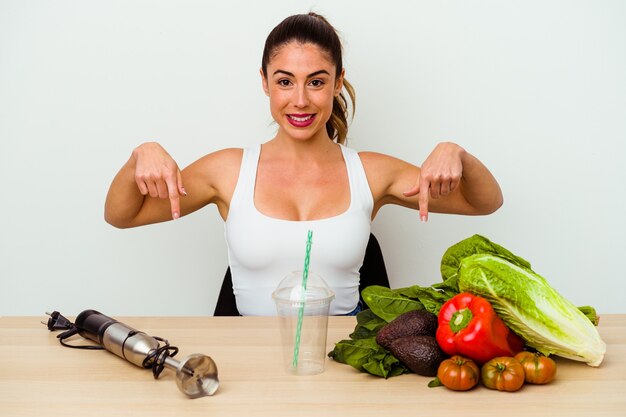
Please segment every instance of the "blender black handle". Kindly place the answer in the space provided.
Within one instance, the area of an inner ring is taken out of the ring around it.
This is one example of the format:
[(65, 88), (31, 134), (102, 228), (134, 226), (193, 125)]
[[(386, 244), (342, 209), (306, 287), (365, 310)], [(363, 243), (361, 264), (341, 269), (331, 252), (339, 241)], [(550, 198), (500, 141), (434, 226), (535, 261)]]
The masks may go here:
[(118, 321), (95, 310), (89, 309), (82, 312), (77, 316), (74, 324), (78, 330), (78, 333), (83, 337), (91, 340), (103, 346), (103, 336), (107, 328), (113, 324), (118, 323)]

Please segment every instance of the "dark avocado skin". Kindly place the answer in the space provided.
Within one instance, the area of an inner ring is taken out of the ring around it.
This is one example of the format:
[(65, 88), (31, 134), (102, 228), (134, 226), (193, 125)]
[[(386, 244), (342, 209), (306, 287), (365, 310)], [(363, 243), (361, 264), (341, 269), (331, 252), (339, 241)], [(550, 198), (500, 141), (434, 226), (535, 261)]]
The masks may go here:
[(392, 354), (412, 371), (419, 375), (426, 376), (436, 376), (439, 365), (446, 357), (445, 353), (441, 350), (434, 336), (407, 336), (394, 340), (391, 344), (389, 348)]
[(402, 337), (411, 336), (421, 336), (426, 335), (431, 336), (435, 336), (438, 324), (438, 320), (436, 315), (425, 310), (415, 310), (400, 315), (378, 331), (376, 338), (376, 342), (381, 346), (388, 349), (394, 340)]

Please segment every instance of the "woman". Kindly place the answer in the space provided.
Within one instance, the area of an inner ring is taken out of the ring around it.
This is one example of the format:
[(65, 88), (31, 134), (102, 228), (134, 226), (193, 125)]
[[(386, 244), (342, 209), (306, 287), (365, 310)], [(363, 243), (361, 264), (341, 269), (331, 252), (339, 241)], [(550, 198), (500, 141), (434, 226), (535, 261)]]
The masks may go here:
[(136, 148), (113, 181), (106, 200), (105, 219), (120, 229), (180, 218), (213, 202), (225, 222), (225, 235), (238, 310), (244, 315), (275, 315), (271, 294), (282, 277), (292, 270), (301, 269), (307, 230), (312, 230), (314, 239), (310, 269), (324, 277), (337, 296), (331, 307), (331, 314), (349, 314), (354, 312), (358, 302), (359, 272), (370, 232), (371, 222), (380, 208), (387, 204), (395, 204), (419, 210), (421, 221), (427, 221), (428, 211), (474, 215), (491, 213), (502, 205), (502, 196), (498, 183), (485, 166), (455, 143), (438, 144), (420, 168), (393, 157), (371, 152), (356, 152), (344, 146), (347, 132), (347, 100), (342, 92), (347, 91), (354, 107), (354, 91), (344, 77), (341, 43), (333, 27), (321, 15), (311, 14), (290, 16), (273, 29), (266, 41), (260, 72), (264, 91), (269, 98), (271, 114), (278, 126), (276, 137), (263, 144), (247, 149), (225, 149), (206, 155), (181, 171), (172, 157), (158, 143), (146, 143)]

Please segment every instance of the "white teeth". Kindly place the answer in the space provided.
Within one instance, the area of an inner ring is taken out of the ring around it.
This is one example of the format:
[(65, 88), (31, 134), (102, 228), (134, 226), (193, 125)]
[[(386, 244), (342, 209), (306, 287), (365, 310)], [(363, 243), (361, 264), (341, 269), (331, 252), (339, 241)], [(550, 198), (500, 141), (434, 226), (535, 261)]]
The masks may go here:
[(292, 115), (288, 116), (293, 120), (299, 122), (304, 122), (310, 119), (311, 119), (312, 115), (309, 115), (305, 117), (300, 117), (290, 116)]

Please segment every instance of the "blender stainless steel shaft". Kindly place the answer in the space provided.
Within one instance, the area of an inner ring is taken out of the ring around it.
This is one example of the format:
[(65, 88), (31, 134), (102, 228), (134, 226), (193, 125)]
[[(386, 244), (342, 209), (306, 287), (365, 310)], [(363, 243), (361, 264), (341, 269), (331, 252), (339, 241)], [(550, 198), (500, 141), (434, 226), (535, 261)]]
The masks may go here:
[(173, 358), (168, 352), (174, 349), (174, 354), (179, 350), (175, 347), (170, 345), (165, 341), (165, 345), (161, 346), (160, 341), (164, 341), (137, 330), (94, 310), (85, 310), (78, 315), (74, 324), (80, 335), (97, 343), (110, 352), (136, 365), (144, 368), (157, 367), (158, 371), (154, 372), (155, 379), (164, 367), (176, 372), (176, 380), (178, 388), (191, 399), (214, 394), (218, 388), (219, 384), (217, 367), (213, 360), (208, 356), (198, 353), (190, 355), (179, 361)]

